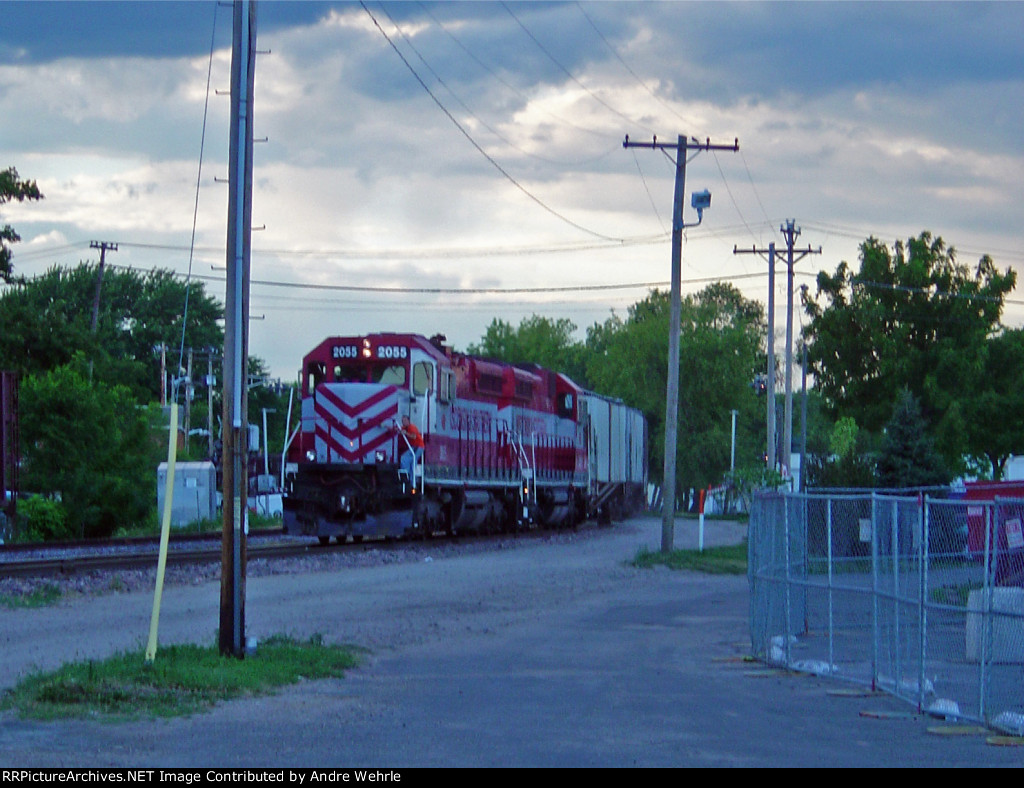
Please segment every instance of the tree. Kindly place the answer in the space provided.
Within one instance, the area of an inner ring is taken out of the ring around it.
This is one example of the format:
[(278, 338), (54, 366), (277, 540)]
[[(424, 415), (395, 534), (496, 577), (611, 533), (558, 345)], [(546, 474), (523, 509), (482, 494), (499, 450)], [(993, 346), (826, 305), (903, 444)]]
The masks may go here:
[(905, 388), (900, 393), (886, 428), (877, 470), (879, 484), (883, 487), (900, 488), (924, 487), (949, 484), (950, 476), (927, 431), (927, 426), (915, 396)]
[(862, 488), (875, 486), (875, 475), (868, 453), (864, 451), (863, 440), (855, 420), (849, 417), (842, 417), (834, 424), (829, 443), (829, 452), (827, 456), (818, 455), (809, 461), (806, 471), (808, 487), (842, 488)]
[(496, 359), (515, 364), (535, 364), (565, 374), (580, 385), (587, 386), (583, 344), (572, 337), (577, 327), (571, 320), (564, 318), (554, 319), (535, 315), (522, 319), (517, 329), (499, 318), (493, 319), (480, 343), (469, 345), (468, 353)]
[(20, 392), (23, 457), (22, 483), (25, 490), (59, 497), (68, 533), (78, 537), (106, 537), (122, 527), (136, 526), (155, 510), (155, 471), (161, 456), (161, 442), (166, 452), (166, 429), (160, 442), (152, 440), (147, 411), (139, 406), (125, 386), (109, 386), (87, 379), (87, 360), (79, 354), (71, 364), (24, 378)]
[(918, 237), (890, 248), (873, 237), (861, 244), (859, 272), (854, 273), (846, 262), (841, 263), (832, 277), (823, 271), (817, 277), (817, 297), (804, 301), (810, 323), (804, 330), (810, 368), (833, 416), (846, 415), (871, 432), (880, 432), (900, 391), (906, 387), (915, 396), (936, 439), (936, 445), (950, 467), (958, 468), (969, 447), (971, 426), (966, 415), (970, 401), (989, 385), (983, 376), (986, 340), (998, 327), (1005, 297), (1015, 286), (1015, 274), (1010, 268), (1000, 273), (989, 256), (982, 257), (974, 270), (957, 262), (954, 250), (924, 231)]
[(992, 477), (997, 480), (1002, 477), (1003, 465), (1010, 455), (1024, 453), (1024, 329), (1007, 329), (988, 340), (983, 365), (984, 388), (965, 407), (966, 420), (970, 426), (969, 446), (973, 455), (986, 458)]
[[(0, 172), (0, 206), (13, 200), (20, 203), (27, 199), (37, 201), (43, 198), (35, 181), (25, 181), (20, 179), (17, 171), (14, 167), (10, 167)], [(0, 280), (9, 282), (13, 271), (11, 260), (12, 254), (11, 245), (20, 241), (20, 237), (10, 225), (3, 225), (0, 229)]]
[[(679, 436), (677, 447), (677, 483), (681, 486), (700, 488), (720, 481), (730, 464), (732, 409), (738, 410), (737, 466), (761, 464), (763, 440), (762, 404), (749, 385), (765, 360), (766, 323), (761, 305), (745, 299), (733, 286), (718, 282), (683, 300), (681, 312)], [(588, 374), (596, 390), (618, 397), (647, 414), (649, 429), (649, 467), (655, 469), (663, 466), (669, 310), (669, 294), (655, 289), (646, 299), (631, 307), (626, 321), (614, 316), (588, 330)]]
[[(41, 373), (66, 364), (80, 351), (93, 363), (93, 376), (112, 385), (126, 385), (139, 400), (155, 399), (160, 393), (159, 357), (153, 348), (166, 344), (172, 370), (176, 366), (182, 341), (186, 284), (171, 271), (159, 270), (147, 272), (108, 270), (104, 277), (97, 332), (93, 335), (89, 328), (99, 266), (82, 264), (74, 268), (53, 267), (35, 279), (20, 281), (0, 298), (0, 323), (9, 328), (0, 337), (0, 365), (27, 374)], [(201, 282), (190, 285), (185, 347), (203, 348), (223, 346), (223, 329), (216, 323), (224, 311), (218, 302), (206, 294)]]

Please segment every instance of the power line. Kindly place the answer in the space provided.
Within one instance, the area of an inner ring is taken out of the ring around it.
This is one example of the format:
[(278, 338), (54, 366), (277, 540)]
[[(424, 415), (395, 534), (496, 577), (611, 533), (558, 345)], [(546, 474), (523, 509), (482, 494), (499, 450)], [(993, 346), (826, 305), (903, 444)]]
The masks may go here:
[(505, 136), (477, 114), (466, 103), (445, 81), (430, 64), (416, 47), (409, 36), (405, 33), (381, 2), (381, 7), (384, 13), (408, 46), (437, 81), (463, 108), (466, 112), (499, 140), (520, 153), (533, 159), (558, 166), (570, 165), (575, 166), (594, 162), (607, 157), (615, 150), (614, 146), (600, 156), (590, 159), (573, 162), (561, 161), (550, 159), (527, 150), (521, 147)]
[(580, 3), (576, 1), (575, 5), (608, 49), (634, 79), (642, 87), (656, 100), (681, 120), (688, 126), (692, 127), (693, 125), (689, 120), (681, 115), (673, 106), (666, 102), (652, 90), (628, 64), (606, 38), (590, 16), (586, 12)]
[(533, 194), (522, 185), (491, 156), (481, 147), (465, 128), (451, 113), (430, 89), (387, 34), (362, 0), (359, 4), (370, 17), (374, 24), (413, 76), (435, 103), (477, 151), (512, 184), (531, 200), (544, 210), (565, 223), (587, 234), (609, 241), (620, 241), (623, 239), (611, 237), (590, 229), (573, 221), (549, 206)]
[[(494, 70), (478, 57), (457, 37), (440, 22), (427, 5), (421, 2), (420, 6), (442, 30), (448, 36), (475, 62), (499, 82), (518, 96), (528, 105), (532, 102), (531, 97), (503, 78), (500, 73)], [(545, 110), (546, 114), (563, 124), (577, 130), (594, 136), (605, 137), (604, 133), (585, 126), (578, 125), (549, 111)]]

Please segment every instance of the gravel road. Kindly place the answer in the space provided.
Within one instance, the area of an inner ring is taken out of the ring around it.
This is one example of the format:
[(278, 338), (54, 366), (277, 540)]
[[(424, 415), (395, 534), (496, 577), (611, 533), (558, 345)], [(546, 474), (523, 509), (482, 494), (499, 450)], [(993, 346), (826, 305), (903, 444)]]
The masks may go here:
[[(907, 714), (908, 707), (888, 697), (835, 697), (835, 681), (770, 672), (741, 660), (749, 651), (747, 578), (632, 568), (628, 563), (641, 547), (656, 550), (660, 544), (660, 521), (638, 517), (612, 528), (586, 527), (578, 533), (477, 545), (421, 547), (359, 559), (366, 565), (303, 567), (294, 574), (255, 574), (247, 580), (247, 635), (261, 638), (281, 631), (303, 637), (319, 632), (329, 641), (356, 644), (369, 650), (366, 662), (342, 679), (301, 683), (274, 696), (231, 702), (190, 718), (110, 724), (85, 721), (28, 722), (0, 713), (3, 763), (16, 766), (243, 767), (587, 766), (1019, 766), (1021, 751), (986, 746), (984, 738), (929, 736), (929, 720)], [(9, 686), (28, 670), (141, 645), (148, 631), (152, 590), (78, 595), (50, 609), (0, 610), (1, 686)], [(213, 641), (219, 610), (219, 584), (205, 581), (168, 587), (160, 620), (161, 643)], [(746, 535), (743, 525), (715, 522), (707, 525), (706, 544), (736, 543)], [(696, 523), (678, 522), (676, 546), (696, 546)]]

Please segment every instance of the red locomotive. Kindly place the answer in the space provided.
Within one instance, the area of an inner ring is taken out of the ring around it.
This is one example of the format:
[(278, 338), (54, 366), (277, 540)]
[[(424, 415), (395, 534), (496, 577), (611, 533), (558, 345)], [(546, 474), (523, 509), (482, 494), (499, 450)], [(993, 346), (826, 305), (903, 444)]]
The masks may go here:
[[(639, 507), (646, 498), (646, 425), (641, 413), (616, 400), (583, 390), (565, 375), (533, 365), (515, 365), (453, 352), (440, 337), (385, 333), (326, 339), (303, 359), (301, 425), (297, 439), (290, 449), (284, 501), (284, 527), (287, 533), (315, 535), (325, 544), (331, 538), (429, 536), (437, 532), (490, 532), (535, 526), (568, 527), (587, 517), (622, 515)], [(402, 431), (403, 417), (417, 429)]]

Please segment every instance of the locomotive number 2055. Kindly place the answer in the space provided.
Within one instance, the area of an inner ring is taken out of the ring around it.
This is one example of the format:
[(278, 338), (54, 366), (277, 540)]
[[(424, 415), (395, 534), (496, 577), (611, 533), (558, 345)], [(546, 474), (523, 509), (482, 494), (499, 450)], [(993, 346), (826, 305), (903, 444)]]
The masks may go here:
[[(408, 357), (408, 348), (403, 346), (383, 346), (376, 347), (376, 357), (382, 359), (404, 359)], [(359, 357), (359, 347), (350, 345), (348, 346), (332, 346), (332, 358), (337, 359), (354, 359)]]
[(401, 346), (377, 346), (377, 358), (396, 359), (403, 359), (408, 357), (408, 348)]

